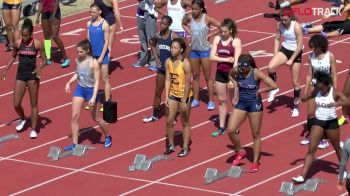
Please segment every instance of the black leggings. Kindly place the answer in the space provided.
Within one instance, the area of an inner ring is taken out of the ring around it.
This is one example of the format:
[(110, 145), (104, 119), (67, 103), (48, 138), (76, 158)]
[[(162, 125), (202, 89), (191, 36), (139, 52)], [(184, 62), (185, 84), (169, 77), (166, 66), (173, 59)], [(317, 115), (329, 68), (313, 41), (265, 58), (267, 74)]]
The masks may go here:
[(347, 177), (346, 184), (346, 188), (350, 196), (350, 179), (348, 178)]

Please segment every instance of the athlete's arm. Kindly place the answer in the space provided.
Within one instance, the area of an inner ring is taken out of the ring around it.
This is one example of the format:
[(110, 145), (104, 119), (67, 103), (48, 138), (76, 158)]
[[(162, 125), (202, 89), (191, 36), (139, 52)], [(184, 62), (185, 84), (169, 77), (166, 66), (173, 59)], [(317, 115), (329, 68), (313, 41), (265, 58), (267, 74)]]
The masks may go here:
[(305, 94), (307, 93), (309, 89), (309, 85), (311, 84), (312, 76), (312, 69), (311, 60), (309, 57), (309, 63), (308, 72), (306, 78), (305, 90)]
[(274, 48), (274, 55), (277, 55), (279, 49), (280, 41), (281, 34), (280, 31), (280, 23), (278, 23), (277, 26), (277, 32), (275, 33)]
[(165, 63), (166, 70), (165, 81), (165, 103), (168, 108), (168, 105), (169, 107), (168, 102), (170, 87), (170, 82), (171, 80), (169, 72), (169, 63), (171, 59), (169, 58), (168, 58)]
[(268, 76), (263, 73), (263, 72), (256, 68), (254, 68), (254, 75), (255, 79), (259, 80), (266, 84), (267, 86), (268, 87), (258, 89), (257, 94), (266, 93), (264, 92), (269, 92), (278, 88), (277, 84)]
[(336, 59), (333, 53), (329, 52), (330, 57), (331, 73), (333, 85), (334, 88), (337, 88), (337, 78), (336, 63)]
[(104, 57), (107, 52), (108, 48), (109, 35), (110, 31), (109, 26), (107, 22), (104, 22), (102, 28), (103, 28), (104, 36), (104, 44), (103, 49), (100, 56), (98, 60), (98, 63), (102, 64)]
[(188, 99), (191, 89), (190, 87), (191, 83), (191, 78), (192, 74), (191, 69), (191, 65), (189, 59), (185, 58), (183, 64), (184, 71), (185, 75), (185, 83), (184, 96), (181, 101), (182, 102), (186, 102), (187, 98)]
[(182, 22), (182, 26), (185, 31), (189, 34), (191, 33), (190, 27), (188, 26), (191, 21), (192, 17), (191, 14), (186, 14), (183, 19)]
[(1, 79), (4, 80), (6, 79), (6, 76), (7, 72), (11, 67), (15, 61), (17, 56), (18, 50), (18, 48), (20, 44), (20, 40), (16, 40), (14, 45), (13, 50), (11, 57), (9, 61), (6, 65), (2, 74)]
[(94, 104), (95, 104), (98, 91), (99, 85), (100, 69), (100, 67), (96, 59), (94, 59), (92, 64), (92, 68), (94, 76), (94, 81), (93, 94), (90, 100), (89, 101), (89, 106), (94, 106)]
[(119, 8), (118, 0), (114, 0), (112, 1), (113, 5), (113, 8), (115, 17), (118, 22), (119, 26), (121, 31), (123, 31), (123, 27), (121, 19), (121, 16)]

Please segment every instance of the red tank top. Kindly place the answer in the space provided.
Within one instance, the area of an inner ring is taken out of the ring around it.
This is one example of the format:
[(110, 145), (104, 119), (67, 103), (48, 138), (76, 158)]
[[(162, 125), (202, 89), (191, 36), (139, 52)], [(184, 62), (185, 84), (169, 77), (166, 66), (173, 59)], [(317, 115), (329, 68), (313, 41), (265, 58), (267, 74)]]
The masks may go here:
[[(233, 41), (231, 40), (227, 46), (225, 46), (222, 44), (222, 40), (220, 40), (217, 47), (217, 53), (219, 57), (224, 58), (233, 57), (234, 55), (235, 50), (232, 44)], [(217, 65), (217, 70), (221, 72), (229, 72), (233, 66), (233, 63), (223, 62), (218, 62)]]
[(42, 11), (44, 13), (52, 13), (54, 9), (55, 4), (55, 0), (42, 0), (42, 6), (43, 4)]

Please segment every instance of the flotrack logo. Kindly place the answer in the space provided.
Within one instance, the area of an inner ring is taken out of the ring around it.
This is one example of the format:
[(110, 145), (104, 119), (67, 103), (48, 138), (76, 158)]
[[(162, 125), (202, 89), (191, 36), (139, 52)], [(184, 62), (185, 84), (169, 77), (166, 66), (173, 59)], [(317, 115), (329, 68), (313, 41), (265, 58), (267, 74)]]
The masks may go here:
[(341, 15), (341, 8), (337, 7), (327, 8), (318, 8), (314, 7), (310, 8), (311, 7), (305, 8), (298, 8), (294, 7), (293, 6), (292, 11), (294, 15), (307, 16), (337, 16)]

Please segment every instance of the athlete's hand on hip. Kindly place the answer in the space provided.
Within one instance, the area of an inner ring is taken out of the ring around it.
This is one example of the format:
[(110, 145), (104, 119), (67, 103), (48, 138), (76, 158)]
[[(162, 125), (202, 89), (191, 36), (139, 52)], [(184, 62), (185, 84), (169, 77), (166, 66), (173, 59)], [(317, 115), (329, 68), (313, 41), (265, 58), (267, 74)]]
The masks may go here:
[(71, 92), (70, 89), (70, 83), (66, 83), (65, 87), (65, 91), (66, 93), (70, 93)]

